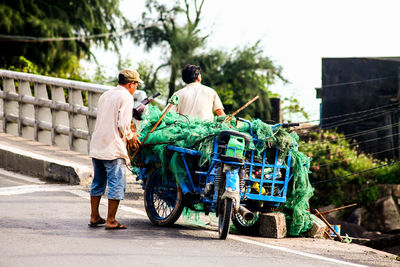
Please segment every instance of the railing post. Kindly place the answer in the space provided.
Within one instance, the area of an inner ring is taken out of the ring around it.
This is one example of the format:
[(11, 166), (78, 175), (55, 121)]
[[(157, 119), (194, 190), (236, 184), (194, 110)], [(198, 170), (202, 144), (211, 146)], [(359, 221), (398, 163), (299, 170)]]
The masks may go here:
[(19, 127), (20, 131), (20, 136), (21, 136), (28, 139), (34, 139), (35, 136), (33, 127), (27, 126), (23, 125), (24, 120), (35, 120), (34, 116), (35, 110), (33, 105), (31, 104), (26, 104), (22, 102), (22, 97), (27, 96), (32, 97), (32, 93), (30, 85), (28, 81), (24, 81), (22, 80), (20, 81), (19, 82), (19, 97), (20, 101), (19, 106), (19, 112), (20, 116), (18, 122), (20, 123)]
[[(97, 93), (89, 91), (88, 94), (88, 110), (92, 112), (97, 110), (97, 104), (99, 99), (101, 95), (100, 93)], [(96, 118), (95, 118), (91, 116), (87, 116), (88, 129), (89, 133), (88, 144), (88, 152), (90, 152), (90, 142), (95, 126)]]
[[(8, 116), (13, 116), (17, 117), (19, 115), (18, 106), (18, 102), (14, 101), (9, 101), (5, 99), (3, 104), (3, 108), (4, 120), (3, 130), (5, 133), (9, 133), (13, 135), (18, 136), (18, 124), (14, 122), (9, 122)], [(4, 92), (9, 93), (16, 93), (15, 82), (14, 84), (14, 79), (5, 79), (3, 80)]]
[[(41, 130), (39, 126), (41, 122), (47, 123), (51, 125), (52, 121), (50, 109), (45, 107), (42, 107), (38, 106), (38, 116), (35, 120), (35, 126), (36, 128), (38, 141), (46, 144), (51, 145), (51, 131), (43, 130)], [(46, 84), (40, 83), (36, 83), (35, 82), (34, 89), (35, 98), (49, 100), (47, 92)]]
[[(73, 123), (74, 113), (70, 112), (68, 112), (69, 123), (69, 127), (70, 131), (69, 132), (69, 149), (72, 150), (73, 150), (73, 146), (74, 138), (73, 132), (74, 128), (73, 127)], [(68, 88), (68, 100), (69, 104), (71, 104), (72, 92), (73, 91), (72, 88)]]
[[(88, 130), (87, 119), (85, 115), (78, 114), (74, 114), (72, 122), (72, 129), (71, 127), (72, 132), (79, 130), (87, 132)], [(84, 105), (82, 95), (82, 90), (73, 89), (72, 88), (70, 96), (69, 94), (70, 99), (69, 103), (75, 106), (76, 107), (84, 107)], [(83, 139), (77, 138), (73, 140), (73, 150), (78, 152), (87, 153), (88, 141)]]
[[(53, 125), (52, 125), (54, 133), (55, 133), (54, 142), (56, 146), (66, 149), (70, 149), (69, 142), (69, 136), (67, 135), (61, 134), (57, 134), (56, 130), (57, 130), (58, 127), (68, 128), (69, 126), (69, 121), (68, 112), (55, 109), (54, 108), (52, 113), (53, 119)], [(59, 103), (66, 103), (65, 95), (64, 92), (64, 88), (59, 86), (53, 86), (52, 89), (52, 93), (51, 97), (54, 104)]]

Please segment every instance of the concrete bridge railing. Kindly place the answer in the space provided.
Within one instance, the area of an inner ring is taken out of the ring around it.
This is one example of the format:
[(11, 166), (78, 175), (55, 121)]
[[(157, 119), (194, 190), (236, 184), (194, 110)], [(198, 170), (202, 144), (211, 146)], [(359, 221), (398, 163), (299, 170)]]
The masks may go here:
[[(17, 72), (4, 70), (0, 70), (0, 132), (6, 133), (58, 147), (83, 153), (88, 153), (90, 138), (95, 126), (98, 99), (102, 93), (114, 87), (56, 78)], [(134, 100), (139, 101), (146, 97), (145, 92), (138, 90), (134, 95)]]

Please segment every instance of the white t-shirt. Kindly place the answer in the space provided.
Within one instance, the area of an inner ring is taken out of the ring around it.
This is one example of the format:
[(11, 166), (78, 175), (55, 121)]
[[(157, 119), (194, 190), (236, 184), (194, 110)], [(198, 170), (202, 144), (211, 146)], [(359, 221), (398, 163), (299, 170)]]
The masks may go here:
[(205, 86), (198, 82), (194, 82), (189, 84), (188, 84), (183, 88), (175, 93), (179, 98), (179, 103), (171, 109), (175, 111), (182, 115), (187, 115), (198, 118), (202, 120), (213, 120), (214, 116), (213, 111), (224, 108), (219, 97), (215, 90), (209, 87)]
[(119, 85), (117, 87), (102, 94), (98, 102), (97, 117), (94, 131), (91, 138), (89, 156), (93, 158), (104, 160), (113, 160), (119, 158), (124, 158), (127, 164), (131, 163), (127, 153), (126, 140), (132, 138), (132, 132), (130, 127), (132, 118), (132, 111), (134, 104), (133, 98), (126, 88)]

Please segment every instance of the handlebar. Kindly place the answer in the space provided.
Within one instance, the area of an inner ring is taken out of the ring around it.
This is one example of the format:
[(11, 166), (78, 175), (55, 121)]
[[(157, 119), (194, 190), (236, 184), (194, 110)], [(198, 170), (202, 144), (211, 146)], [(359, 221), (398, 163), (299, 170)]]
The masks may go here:
[(283, 123), (280, 125), (284, 128), (293, 127), (298, 126), (301, 124), (297, 123)]
[[(274, 129), (280, 126), (281, 127), (285, 128), (298, 126), (301, 124), (297, 123), (289, 123), (286, 122), (282, 123), (274, 124), (272, 127), (272, 129)], [(252, 131), (251, 122), (245, 119), (239, 117), (238, 116), (237, 121), (240, 121), (248, 124), (250, 128), (250, 134), (253, 135)]]

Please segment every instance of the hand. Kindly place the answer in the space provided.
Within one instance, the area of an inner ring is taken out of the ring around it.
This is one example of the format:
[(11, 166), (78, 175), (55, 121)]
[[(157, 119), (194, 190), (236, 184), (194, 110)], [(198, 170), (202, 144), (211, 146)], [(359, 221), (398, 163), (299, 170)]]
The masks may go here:
[(138, 138), (138, 136), (139, 136), (137, 132), (133, 132), (133, 137), (131, 139), (127, 140), (127, 145), (128, 149), (132, 151), (136, 151), (138, 148), (139, 150), (140, 142)]

